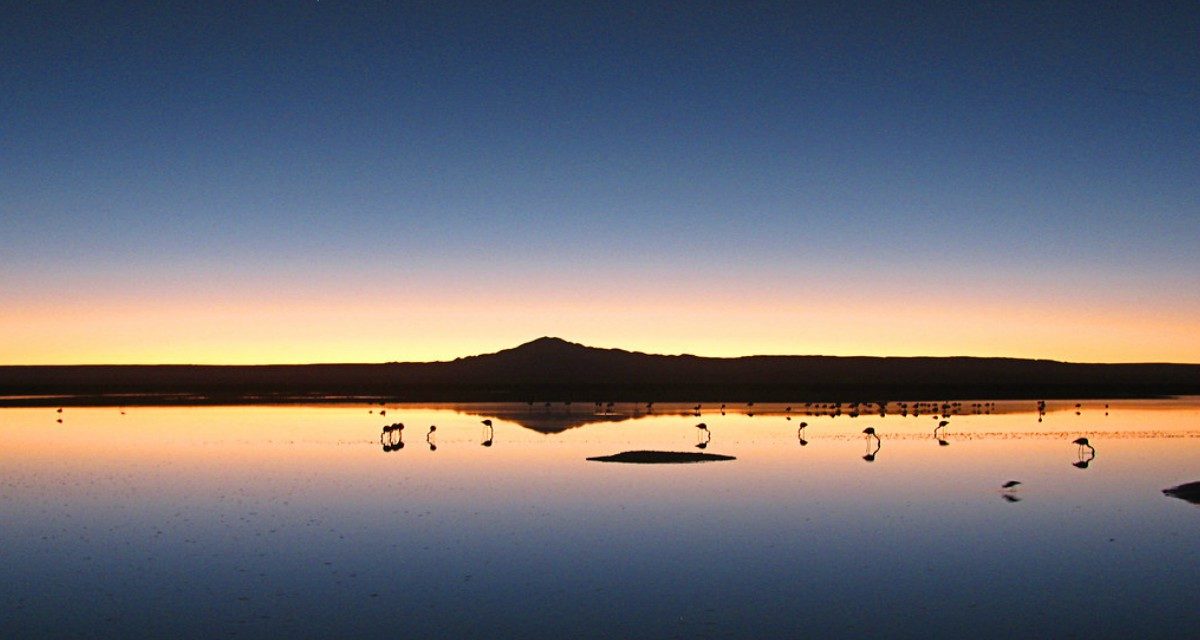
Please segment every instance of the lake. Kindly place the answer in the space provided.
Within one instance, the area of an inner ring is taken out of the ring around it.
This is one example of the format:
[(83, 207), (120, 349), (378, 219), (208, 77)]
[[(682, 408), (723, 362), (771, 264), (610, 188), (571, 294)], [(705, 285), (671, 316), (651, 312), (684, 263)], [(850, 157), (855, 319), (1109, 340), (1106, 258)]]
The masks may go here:
[[(1194, 635), (1200, 619), (1193, 590), (1200, 576), (1200, 506), (1161, 493), (1167, 487), (1200, 479), (1200, 398), (1051, 402), (1040, 413), (1035, 402), (962, 403), (939, 429), (946, 407), (861, 406), (832, 417), (830, 407), (718, 405), (633, 405), (355, 405), (0, 409), (0, 637), (517, 637), (521, 638), (934, 637), (1181, 637)], [(681, 464), (627, 464), (586, 459), (644, 450), (718, 454), (735, 459)]]

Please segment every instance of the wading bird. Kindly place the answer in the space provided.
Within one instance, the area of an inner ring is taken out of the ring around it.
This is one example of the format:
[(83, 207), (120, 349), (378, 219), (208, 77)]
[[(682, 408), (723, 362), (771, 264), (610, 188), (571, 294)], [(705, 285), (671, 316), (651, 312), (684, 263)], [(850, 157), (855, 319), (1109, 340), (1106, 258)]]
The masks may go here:
[(868, 427), (861, 432), (869, 437), (867, 438), (869, 444), (871, 437), (875, 437), (875, 443), (874, 450), (870, 449), (870, 443), (868, 446), (868, 453), (862, 457), (864, 461), (871, 462), (875, 461), (876, 455), (879, 451), (881, 447), (881, 440), (877, 434), (874, 427)]
[[(1072, 463), (1073, 466), (1080, 469), (1087, 469), (1092, 461), (1095, 459), (1095, 449), (1086, 437), (1081, 437), (1072, 442), (1078, 446), (1078, 460)], [(1087, 449), (1086, 453), (1084, 450), (1085, 446)]]
[(400, 423), (392, 423), (394, 424), (384, 426), (381, 433), (380, 440), (383, 452), (389, 452), (396, 451), (404, 447), (402, 436), (404, 425)]
[(949, 441), (944, 438), (938, 431), (942, 430), (950, 423), (946, 420), (941, 420), (935, 428), (933, 434), (939, 445), (940, 446), (949, 446)]

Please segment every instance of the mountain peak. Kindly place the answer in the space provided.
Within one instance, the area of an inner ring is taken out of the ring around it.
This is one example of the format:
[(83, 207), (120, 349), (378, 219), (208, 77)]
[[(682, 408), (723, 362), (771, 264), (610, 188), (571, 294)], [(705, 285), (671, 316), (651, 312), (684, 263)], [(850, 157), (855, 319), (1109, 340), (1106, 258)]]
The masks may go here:
[(587, 349), (584, 345), (572, 342), (556, 337), (544, 336), (517, 346), (513, 350), (525, 351), (530, 350), (536, 350), (540, 351), (547, 350), (580, 349)]

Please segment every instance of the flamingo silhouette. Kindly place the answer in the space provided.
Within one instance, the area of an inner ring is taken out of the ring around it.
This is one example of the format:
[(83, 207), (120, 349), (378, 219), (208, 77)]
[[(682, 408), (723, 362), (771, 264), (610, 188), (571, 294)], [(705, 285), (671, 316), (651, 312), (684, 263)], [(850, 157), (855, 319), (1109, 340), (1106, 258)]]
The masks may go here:
[(935, 428), (933, 432), (934, 437), (940, 446), (949, 446), (949, 441), (939, 434), (939, 430), (943, 429), (949, 424), (949, 420), (941, 420)]
[(396, 451), (404, 447), (402, 436), (402, 432), (405, 426), (401, 423), (392, 423), (394, 424), (384, 426), (380, 436), (380, 441), (383, 452), (389, 452)]
[(429, 445), (431, 451), (436, 451), (438, 446), (433, 442), (432, 437), (436, 429), (436, 425), (431, 425), (427, 433), (426, 437), (426, 441)]
[(695, 446), (700, 449), (705, 450), (711, 440), (711, 433), (705, 423), (700, 423), (695, 426), (700, 432), (698, 434), (698, 438), (703, 438)]
[[(874, 427), (867, 427), (861, 432), (868, 437), (868, 453), (862, 457), (866, 462), (871, 462), (875, 461), (876, 455), (879, 451), (881, 447), (881, 440), (877, 434)], [(875, 438), (875, 448), (871, 451), (869, 442), (871, 437)]]
[(808, 424), (807, 422), (801, 422), (798, 427), (797, 433), (799, 445), (802, 446), (807, 446), (808, 442), (804, 437), (804, 431)]
[[(1087, 469), (1092, 461), (1095, 459), (1095, 449), (1086, 437), (1081, 437), (1072, 441), (1072, 443), (1078, 445), (1077, 454), (1077, 460), (1071, 464), (1078, 469)], [(1083, 450), (1086, 446), (1087, 451)]]
[(494, 435), (493, 423), (491, 419), (486, 419), (481, 422), (486, 427), (484, 439), (480, 444), (485, 447), (490, 447), (493, 445)]

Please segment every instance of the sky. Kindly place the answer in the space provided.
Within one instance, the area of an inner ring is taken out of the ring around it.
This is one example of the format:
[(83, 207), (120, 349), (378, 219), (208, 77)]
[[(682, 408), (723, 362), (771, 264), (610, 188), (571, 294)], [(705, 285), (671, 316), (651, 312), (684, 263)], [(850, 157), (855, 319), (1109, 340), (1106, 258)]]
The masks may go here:
[(331, 1), (274, 3), (77, 3), (0, 3), (0, 364), (368, 362), (445, 359), (502, 349), (548, 334), (591, 345), (664, 353), (1007, 356), (1095, 362), (1200, 361), (1200, 5), (1194, 2), (1084, 2), (674, 3), (384, 3)]

